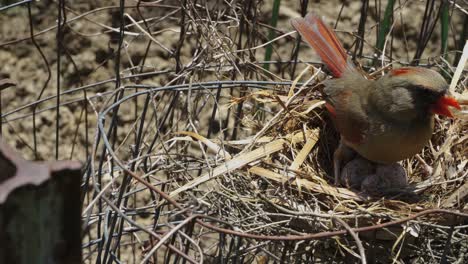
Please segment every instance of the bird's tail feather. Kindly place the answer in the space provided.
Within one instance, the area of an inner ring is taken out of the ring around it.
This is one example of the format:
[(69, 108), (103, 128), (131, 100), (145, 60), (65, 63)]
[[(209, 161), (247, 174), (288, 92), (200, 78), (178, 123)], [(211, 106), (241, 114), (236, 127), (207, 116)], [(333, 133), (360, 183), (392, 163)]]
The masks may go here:
[(343, 73), (349, 70), (355, 70), (354, 64), (348, 60), (348, 57), (340, 42), (333, 31), (316, 15), (310, 12), (305, 18), (296, 18), (291, 20), (291, 24), (295, 28), (311, 47), (315, 49), (325, 65), (329, 68), (335, 77), (341, 77)]

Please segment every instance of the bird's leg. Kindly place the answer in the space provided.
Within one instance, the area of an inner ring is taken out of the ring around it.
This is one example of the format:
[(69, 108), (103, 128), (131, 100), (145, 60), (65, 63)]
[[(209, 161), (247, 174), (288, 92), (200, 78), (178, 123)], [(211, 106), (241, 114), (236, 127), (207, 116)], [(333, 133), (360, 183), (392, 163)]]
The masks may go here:
[(432, 167), (425, 162), (419, 154), (414, 155), (423, 166), (422, 167), (424, 172), (424, 176), (427, 177), (428, 177), (432, 174), (434, 170), (433, 167)]
[(333, 156), (333, 160), (334, 174), (335, 185), (340, 185), (340, 183), (339, 178), (340, 180), (341, 167), (342, 165), (347, 163), (348, 162), (354, 157), (355, 153), (356, 152), (347, 146), (346, 146), (342, 139), (341, 138), (339, 145), (335, 151)]

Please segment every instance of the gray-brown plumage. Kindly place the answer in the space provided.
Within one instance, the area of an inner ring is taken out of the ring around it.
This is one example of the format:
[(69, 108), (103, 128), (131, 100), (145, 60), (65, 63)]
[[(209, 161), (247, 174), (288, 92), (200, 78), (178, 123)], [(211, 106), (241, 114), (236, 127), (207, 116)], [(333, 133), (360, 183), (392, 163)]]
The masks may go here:
[(310, 14), (303, 18), (292, 19), (292, 24), (310, 46), (314, 48), (336, 78), (325, 81), (326, 106), (341, 136), (341, 143), (334, 156), (335, 179), (338, 183), (342, 161), (351, 159), (352, 154), (348, 148), (352, 149), (367, 159), (379, 163), (390, 164), (412, 156), (420, 151), (430, 139), (433, 132), (434, 122), (434, 113), (452, 117), (449, 106), (460, 108), (456, 100), (447, 96), (448, 84), (440, 74), (433, 70), (417, 67), (410, 67), (395, 69), (383, 77), (377, 80), (369, 80), (359, 71), (349, 59), (334, 33), (316, 15)]

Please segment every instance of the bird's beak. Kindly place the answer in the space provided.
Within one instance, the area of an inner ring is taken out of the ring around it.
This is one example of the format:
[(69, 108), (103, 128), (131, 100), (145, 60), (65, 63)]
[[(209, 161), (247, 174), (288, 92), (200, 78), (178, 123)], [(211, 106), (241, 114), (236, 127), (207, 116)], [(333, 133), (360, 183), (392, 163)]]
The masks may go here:
[(456, 99), (452, 97), (446, 96), (441, 96), (431, 108), (431, 110), (433, 113), (453, 118), (453, 116), (452, 112), (448, 109), (449, 106), (457, 108), (459, 110), (461, 110), (461, 107)]

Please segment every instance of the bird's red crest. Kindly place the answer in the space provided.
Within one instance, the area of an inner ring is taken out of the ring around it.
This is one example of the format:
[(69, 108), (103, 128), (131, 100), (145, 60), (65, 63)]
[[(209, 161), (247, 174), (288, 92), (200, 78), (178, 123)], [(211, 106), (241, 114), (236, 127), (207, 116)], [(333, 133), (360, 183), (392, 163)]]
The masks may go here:
[(390, 74), (393, 76), (405, 75), (406, 74), (417, 72), (419, 70), (416, 68), (397, 68), (399, 69), (394, 69), (390, 71)]

